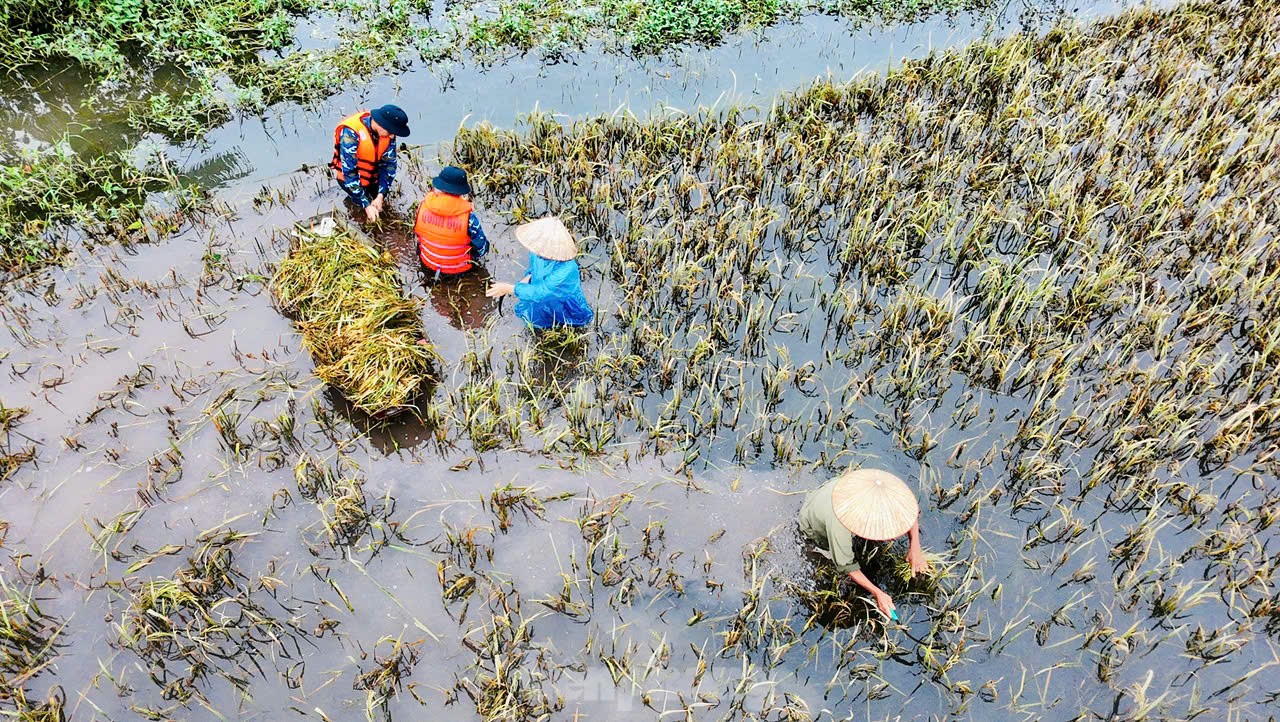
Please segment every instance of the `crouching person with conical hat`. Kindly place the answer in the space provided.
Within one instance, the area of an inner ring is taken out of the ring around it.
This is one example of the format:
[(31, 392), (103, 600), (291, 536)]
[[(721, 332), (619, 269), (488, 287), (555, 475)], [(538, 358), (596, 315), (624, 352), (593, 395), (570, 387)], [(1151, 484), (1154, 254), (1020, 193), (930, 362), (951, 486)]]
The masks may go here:
[(530, 251), (528, 273), (518, 284), (494, 283), (485, 293), (492, 298), (515, 294), (517, 299), (515, 313), (536, 330), (562, 326), (579, 327), (588, 325), (595, 316), (583, 293), (579, 266), (576, 260), (577, 248), (570, 232), (559, 218), (551, 216), (518, 226), (515, 232), (517, 241)]
[(896, 609), (892, 598), (867, 576), (862, 567), (872, 558), (885, 551), (882, 543), (909, 534), (909, 546), (906, 556), (913, 576), (926, 570), (927, 565), (921, 545), (918, 522), (919, 508), (914, 494), (900, 478), (886, 471), (858, 468), (827, 482), (807, 495), (800, 510), (799, 523), (802, 533), (832, 561), (837, 569), (869, 593), (882, 613), (896, 620)]

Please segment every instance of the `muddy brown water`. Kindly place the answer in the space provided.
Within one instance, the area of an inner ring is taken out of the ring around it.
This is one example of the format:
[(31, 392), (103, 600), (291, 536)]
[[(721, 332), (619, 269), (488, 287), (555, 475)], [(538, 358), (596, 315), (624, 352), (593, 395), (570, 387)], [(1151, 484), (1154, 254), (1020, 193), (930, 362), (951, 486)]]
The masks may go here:
[[(653, 62), (585, 54), (574, 64), (545, 65), (524, 57), (489, 68), (458, 66), (442, 77), (422, 69), (329, 99), (312, 109), (287, 107), (214, 131), (205, 144), (184, 150), (187, 166), (218, 184), (219, 209), (158, 246), (100, 248), (10, 288), (0, 308), (8, 330), (0, 399), (32, 410), (17, 430), (37, 445), (38, 459), (0, 487), (8, 580), (38, 577), (43, 609), (66, 622), (56, 663), (30, 685), (38, 692), (60, 686), (72, 720), (138, 719), (142, 709), (172, 706), (150, 677), (181, 674), (181, 664), (162, 670), (121, 645), (121, 623), (139, 583), (181, 568), (200, 536), (226, 528), (253, 535), (235, 554), (262, 607), (297, 630), (281, 644), (257, 639), (243, 690), (215, 675), (197, 684), (201, 696), (165, 714), (178, 719), (361, 719), (367, 695), (353, 686), (387, 638), (421, 643), (421, 659), (388, 709), (392, 719), (476, 719), (476, 705), (454, 687), (476, 657), (465, 644), (492, 615), (477, 595), (464, 604), (443, 600), (436, 570), (446, 532), (474, 526), (494, 556), (479, 563), (498, 587), (516, 590), (533, 631), (524, 666), (544, 678), (525, 682), (562, 699), (556, 719), (651, 719), (679, 716), (691, 704), (696, 718), (733, 718), (780, 707), (790, 694), (821, 718), (1068, 719), (1088, 708), (1103, 716), (1131, 704), (1098, 681), (1073, 625), (1106, 614), (1117, 629), (1140, 624), (1158, 641), (1123, 653), (1114, 688), (1179, 689), (1205, 697), (1234, 686), (1241, 670), (1270, 664), (1261, 644), (1234, 656), (1231, 668), (1200, 668), (1140, 609), (1122, 611), (1111, 589), (1067, 582), (1091, 561), (1108, 567), (1108, 532), (1133, 522), (1098, 506), (1090, 535), (1070, 546), (1030, 543), (1026, 525), (1049, 512), (987, 507), (976, 522), (983, 579), (977, 618), (989, 642), (968, 651), (946, 680), (930, 678), (919, 658), (928, 604), (903, 598), (903, 630), (803, 626), (809, 611), (780, 585), (810, 576), (791, 524), (802, 492), (825, 478), (819, 470), (734, 466), (726, 450), (712, 450), (693, 474), (677, 473), (678, 457), (624, 463), (625, 437), (605, 459), (567, 461), (527, 452), (439, 448), (428, 429), (409, 420), (378, 426), (354, 415), (317, 380), (291, 323), (274, 310), (262, 280), (285, 247), (287, 229), (298, 220), (341, 206), (341, 195), (321, 173), (294, 169), (326, 160), (333, 119), (362, 103), (397, 98), (409, 110), (416, 143), (447, 140), (459, 123), (485, 118), (503, 125), (535, 107), (571, 115), (734, 101), (767, 105), (773, 95), (827, 70), (839, 77), (935, 46), (967, 42), (982, 29), (940, 21), (851, 33), (839, 20), (812, 18), (710, 49), (687, 49)], [(401, 262), (406, 288), (424, 299), (423, 321), (450, 369), (467, 350), (468, 334), (485, 333), (503, 348), (531, 342), (510, 309), (482, 298), (482, 283), (430, 287), (418, 271), (406, 225), (423, 178), (401, 179), (391, 219), (374, 234)], [(326, 543), (319, 509), (299, 493), (292, 466), (303, 452), (331, 463), (340, 455), (357, 466), (371, 504), (386, 506), (400, 536), (379, 549), (336, 550)], [(538, 603), (585, 579), (586, 544), (575, 521), (586, 503), (624, 493), (633, 495), (616, 523), (630, 563), (681, 578), (684, 592), (642, 583), (629, 604), (617, 603), (618, 588), (582, 583), (576, 593), (591, 613), (572, 617)], [(955, 510), (940, 508), (927, 492), (962, 482), (967, 472), (907, 458), (874, 420), (888, 405), (868, 397), (864, 435), (848, 457), (894, 469), (921, 489), (925, 546), (940, 547), (960, 533)], [(799, 636), (774, 660), (765, 644), (739, 656), (717, 654), (752, 582), (743, 556), (765, 538), (773, 549), (754, 572), (771, 578), (766, 606)], [(542, 519), (516, 514), (504, 532), (482, 500), (507, 482), (570, 498), (548, 502)], [(294, 418), (299, 447), (231, 449), (215, 424), (227, 419), (243, 434), (286, 413)], [(485, 270), (494, 279), (518, 278), (524, 257), (500, 214), (479, 202), (495, 250)], [(998, 447), (1014, 430), (1004, 419), (1023, 402), (978, 392), (992, 418), (973, 447)], [(608, 327), (610, 289), (587, 257), (586, 286)], [(72, 99), (8, 100), (5, 123), (36, 108), (74, 108)], [(650, 522), (663, 525), (658, 562), (638, 559), (643, 530)], [(76, 114), (70, 109), (29, 127), (33, 138), (53, 138)], [(1222, 624), (1220, 606), (1206, 603), (1187, 613), (1210, 628)], [(821, 332), (791, 351), (796, 362), (820, 357)], [(1193, 530), (1166, 526), (1155, 539), (1178, 549)], [(1248, 703), (1266, 699), (1256, 678), (1232, 691)], [(1229, 502), (1235, 492), (1225, 473), (1202, 481)], [(625, 659), (631, 678), (615, 680), (605, 659)], [(993, 690), (988, 699), (954, 691), (959, 681)], [(169, 543), (184, 551), (136, 566)], [(172, 448), (181, 453), (180, 471), (162, 460)]]

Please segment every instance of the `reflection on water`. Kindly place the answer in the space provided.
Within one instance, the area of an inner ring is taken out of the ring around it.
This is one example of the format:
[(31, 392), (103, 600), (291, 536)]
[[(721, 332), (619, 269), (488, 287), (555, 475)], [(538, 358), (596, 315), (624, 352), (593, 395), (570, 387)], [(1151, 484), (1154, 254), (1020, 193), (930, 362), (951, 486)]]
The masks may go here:
[[(153, 130), (139, 125), (131, 116), (148, 105), (153, 94), (176, 100), (189, 90), (192, 79), (174, 67), (162, 66), (101, 82), (92, 73), (73, 61), (49, 61), (39, 65), (23, 67), (21, 74), (0, 79), (0, 131), (19, 142), (0, 145), (0, 161), (10, 160), (13, 152), (27, 146), (38, 147), (66, 140), (75, 152), (99, 155), (128, 150), (153, 134)], [(214, 155), (233, 147), (236, 143), (222, 143), (216, 147), (193, 143), (190, 148), (201, 156)]]
[(200, 187), (209, 188), (229, 185), (249, 175), (254, 169), (254, 161), (239, 147), (234, 147), (224, 151), (203, 157), (200, 161), (184, 169), (183, 174)]
[(422, 284), (429, 291), (431, 307), (453, 327), (463, 332), (483, 327), (490, 316), (498, 311), (498, 301), (485, 296), (485, 292), (491, 282), (492, 276), (484, 266), (476, 265), (470, 272), (452, 276), (440, 276), (420, 266), (419, 272)]
[(435, 430), (427, 420), (423, 410), (437, 390), (437, 383), (427, 382), (423, 387), (415, 405), (393, 416), (378, 418), (363, 412), (350, 403), (342, 394), (331, 387), (326, 386), (323, 392), (328, 408), (350, 423), (382, 456), (389, 456), (405, 451), (419, 451), (433, 438)]
[[(452, 327), (463, 332), (483, 327), (492, 316), (497, 315), (500, 307), (498, 302), (484, 296), (493, 276), (484, 265), (477, 264), (467, 273), (452, 276), (436, 274), (425, 269), (419, 260), (416, 235), (413, 231), (415, 203), (414, 184), (407, 177), (397, 182), (404, 189), (400, 192), (392, 191), (377, 222), (367, 223), (364, 210), (339, 191), (345, 216), (372, 238), (379, 247), (392, 254), (398, 264), (408, 292), (413, 295), (420, 293), (429, 298), (429, 306)], [(426, 331), (429, 338), (433, 338), (433, 319), (428, 319)]]

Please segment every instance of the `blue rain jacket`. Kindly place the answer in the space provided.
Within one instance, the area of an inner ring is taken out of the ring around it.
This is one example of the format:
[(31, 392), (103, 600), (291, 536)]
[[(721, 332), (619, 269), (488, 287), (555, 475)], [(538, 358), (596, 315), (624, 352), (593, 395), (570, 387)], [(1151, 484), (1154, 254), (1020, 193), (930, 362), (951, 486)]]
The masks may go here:
[(562, 261), (553, 261), (531, 253), (528, 271), (530, 282), (515, 284), (516, 305), (515, 314), (535, 328), (544, 329), (556, 326), (585, 326), (592, 321), (594, 314), (585, 297), (581, 286), (580, 269), (576, 260)]

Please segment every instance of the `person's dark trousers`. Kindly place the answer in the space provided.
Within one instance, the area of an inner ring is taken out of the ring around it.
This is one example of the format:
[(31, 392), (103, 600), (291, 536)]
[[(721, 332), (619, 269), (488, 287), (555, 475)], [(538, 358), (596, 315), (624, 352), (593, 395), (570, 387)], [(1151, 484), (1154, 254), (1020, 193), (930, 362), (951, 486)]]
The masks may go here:
[(419, 268), (423, 276), (423, 281), (425, 285), (434, 285), (442, 282), (455, 281), (474, 274), (478, 266), (474, 263), (468, 270), (457, 273), (446, 273), (428, 268), (419, 262)]

